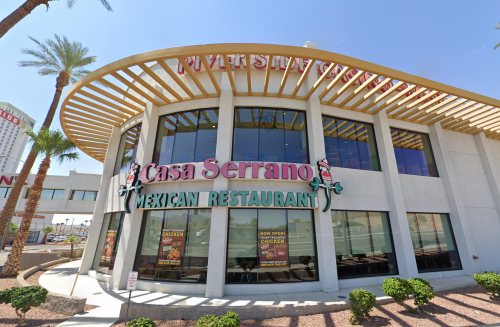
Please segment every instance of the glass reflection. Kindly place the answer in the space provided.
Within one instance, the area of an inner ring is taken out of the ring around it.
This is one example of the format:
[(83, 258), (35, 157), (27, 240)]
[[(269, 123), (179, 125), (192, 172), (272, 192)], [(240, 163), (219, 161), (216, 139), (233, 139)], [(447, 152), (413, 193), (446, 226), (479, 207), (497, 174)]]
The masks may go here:
[(150, 279), (164, 281), (173, 281), (199, 283), (206, 283), (206, 279), (208, 260), (208, 252), (210, 232), (210, 225), (211, 209), (186, 209), (184, 210), (172, 210), (148, 211), (145, 215), (141, 232), (140, 240), (134, 267), (139, 273), (139, 279)]
[(156, 141), (155, 152), (153, 156), (153, 162), (159, 165), (167, 165), (179, 163), (197, 162), (201, 162), (209, 158), (214, 158), (216, 149), (219, 109), (202, 109), (171, 114), (160, 118)]
[(399, 173), (404, 174), (438, 177), (437, 167), (435, 163), (429, 138), (427, 134), (398, 129), (391, 128), (391, 132), (397, 165)]
[(335, 118), (327, 116), (323, 116), (323, 125), (325, 148), (326, 156), (331, 166), (358, 169), (379, 171), (380, 169), (373, 127), (371, 124), (342, 119)]
[(136, 161), (136, 156), (139, 140), (142, 124), (138, 124), (128, 130), (121, 136), (120, 145), (118, 153), (118, 157), (115, 168), (114, 174), (116, 175), (129, 170), (132, 163)]
[(229, 219), (228, 244), (226, 276), (227, 283), (274, 283), (296, 281), (310, 281), (317, 280), (316, 265), (315, 236), (311, 210), (257, 209), (231, 209)]
[(392, 235), (387, 213), (382, 212), (331, 211), (336, 256), (337, 268), (339, 278), (350, 278), (397, 274), (398, 270), (396, 260), (392, 239)]
[(424, 272), (462, 269), (462, 268), (451, 225), (448, 214), (436, 214), (408, 213), (407, 215), (413, 244), (415, 252), (415, 256), (419, 272)]
[[(102, 229), (101, 234), (105, 239), (101, 252), (100, 259), (97, 270), (98, 272), (106, 274), (111, 274), (113, 270), (115, 262), (119, 244), (124, 214), (123, 212), (118, 212), (116, 213), (109, 213), (105, 215), (105, 219), (109, 217), (109, 223), (106, 227)], [(106, 235), (102, 235), (103, 232)]]
[(264, 161), (285, 162), (308, 163), (308, 156), (307, 133), (305, 117), (305, 113), (296, 110), (263, 108), (235, 108), (235, 115), (233, 145), (233, 160), (238, 161)]

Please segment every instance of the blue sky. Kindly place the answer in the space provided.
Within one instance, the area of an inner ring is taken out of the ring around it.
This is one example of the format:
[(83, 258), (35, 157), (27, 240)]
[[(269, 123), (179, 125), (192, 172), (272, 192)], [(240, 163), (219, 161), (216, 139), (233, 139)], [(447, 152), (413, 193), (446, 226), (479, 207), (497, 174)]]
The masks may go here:
[[(500, 20), (500, 2), (496, 1), (386, 1), (353, 0), (349, 1), (221, 1), (109, 0), (115, 10), (110, 14), (95, 0), (78, 1), (72, 10), (67, 9), (65, 0), (51, 2), (50, 10), (40, 7), (0, 39), (0, 101), (10, 102), (36, 119), (38, 128), (44, 118), (54, 94), (55, 77), (39, 77), (34, 69), (18, 67), (17, 61), (28, 58), (20, 53), (20, 49), (33, 46), (27, 35), (43, 40), (56, 33), (81, 42), (90, 49), (90, 53), (98, 58), (91, 70), (128, 56), (157, 49), (194, 44), (236, 42), (268, 43), (301, 46), (308, 40), (321, 49), (339, 53), (379, 64), (492, 97), (497, 97), (500, 84), (500, 66), (500, 52), (492, 49), (500, 40), (500, 31), (494, 30)], [(82, 153), (79, 162), (66, 163), (60, 166), (54, 163), (50, 169), (49, 174), (68, 175), (68, 170), (74, 168), (83, 173), (101, 173), (102, 164)], [(3, 1), (0, 10), (0, 18), (5, 17), (24, 1)], [(60, 128), (58, 114), (52, 128)]]

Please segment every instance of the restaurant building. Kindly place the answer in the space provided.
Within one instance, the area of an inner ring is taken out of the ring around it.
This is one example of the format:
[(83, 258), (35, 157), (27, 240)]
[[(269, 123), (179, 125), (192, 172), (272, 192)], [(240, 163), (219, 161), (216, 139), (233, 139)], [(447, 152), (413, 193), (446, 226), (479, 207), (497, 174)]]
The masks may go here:
[(257, 44), (214, 44), (164, 49), (128, 57), (98, 69), (74, 85), (63, 102), (60, 119), (66, 135), (84, 152), (105, 164), (92, 224), (80, 272), (107, 282), (115, 289), (124, 289), (129, 271), (139, 271), (138, 289), (218, 297), (233, 294), (256, 294), (336, 290), (340, 288), (378, 285), (389, 276), (435, 278), (469, 275), (490, 270), (499, 272), (500, 224), (500, 101), (426, 79), (342, 55), (315, 49), (309, 42), (303, 47)]

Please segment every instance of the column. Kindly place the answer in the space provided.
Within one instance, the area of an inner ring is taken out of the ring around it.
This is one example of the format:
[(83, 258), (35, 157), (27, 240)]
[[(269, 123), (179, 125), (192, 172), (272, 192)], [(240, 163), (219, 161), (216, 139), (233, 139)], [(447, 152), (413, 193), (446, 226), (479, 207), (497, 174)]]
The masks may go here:
[[(216, 297), (220, 298), (224, 295), (224, 291), (226, 268), (227, 237), (228, 223), (228, 207), (217, 206), (212, 208), (209, 250), (207, 274), (206, 297)], [(222, 75), (219, 111), (219, 119), (217, 137), (216, 158), (221, 163), (231, 161), (234, 113), (233, 100), (233, 94), (227, 74), (223, 73)], [(220, 175), (214, 179), (213, 190), (215, 191), (228, 190), (228, 179)]]
[(434, 154), (439, 175), (442, 179), (448, 200), (450, 209), (450, 218), (457, 246), (464, 271), (470, 276), (479, 270), (479, 265), (471, 257), (476, 253), (472, 235), (468, 220), (466, 215), (456, 179), (442, 128), (438, 122), (430, 126), (431, 132), (430, 139)]
[(103, 170), (100, 187), (96, 201), (92, 218), (92, 223), (89, 230), (88, 237), (82, 259), (80, 269), (80, 274), (85, 274), (92, 268), (95, 255), (98, 248), (100, 235), (104, 221), (104, 212), (110, 184), (110, 181), (113, 176), (116, 157), (121, 135), (119, 127), (113, 127), (105, 158), (103, 165)]
[(76, 169), (70, 171), (69, 174), (65, 187), (65, 191), (63, 197), (60, 201), (59, 207), (59, 211), (65, 211), (67, 205), (69, 200), (70, 200), (72, 192), (72, 187), (74, 180), (76, 172), (77, 173)]
[(495, 168), (495, 162), (492, 156), (493, 151), (488, 144), (488, 140), (483, 131), (481, 133), (474, 135), (475, 140), (481, 160), (490, 188), (499, 216), (500, 216), (500, 176), (496, 173)]
[(389, 213), (394, 244), (398, 264), (399, 274), (402, 278), (418, 277), (418, 272), (406, 211), (404, 199), (395, 157), (390, 129), (389, 122), (384, 110), (375, 115), (375, 122), (374, 127), (381, 167), (386, 182), (389, 202)]
[[(323, 212), (324, 205), (327, 201), (326, 195), (322, 188), (318, 192), (318, 200), (319, 208), (314, 208), (315, 226), (315, 231), (316, 235), (319, 278), (324, 292), (331, 292), (339, 290), (338, 282), (332, 221), (331, 218), (331, 211)], [(306, 115), (310, 158), (310, 163), (314, 165), (319, 161), (325, 159), (326, 155), (324, 141), (321, 107), (319, 96), (319, 92), (317, 89), (307, 101)], [(316, 80), (312, 73), (307, 76), (306, 85), (306, 89), (310, 89), (314, 84)], [(335, 195), (333, 195), (331, 210), (335, 201)]]
[[(129, 202), (130, 214), (125, 213), (122, 226), (119, 245), (117, 251), (117, 255), (112, 275), (113, 285), (113, 289), (121, 289), (125, 288), (127, 281), (129, 272), (133, 270), (134, 263), (136, 254), (144, 211), (139, 209), (133, 209), (133, 204), (135, 200), (135, 192), (131, 197)], [(158, 107), (151, 104), (147, 103), (143, 116), (142, 125), (136, 157), (136, 162), (142, 167), (152, 161), (158, 123)]]

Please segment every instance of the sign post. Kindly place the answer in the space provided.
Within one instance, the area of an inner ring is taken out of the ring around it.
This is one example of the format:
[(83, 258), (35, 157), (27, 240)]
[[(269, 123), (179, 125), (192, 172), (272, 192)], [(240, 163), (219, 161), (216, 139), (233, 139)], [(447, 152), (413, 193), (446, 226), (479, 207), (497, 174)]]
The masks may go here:
[(127, 284), (127, 288), (125, 289), (129, 290), (129, 296), (127, 308), (125, 323), (125, 327), (127, 325), (129, 308), (131, 296), (132, 291), (136, 290), (136, 285), (138, 277), (138, 272), (132, 271), (130, 271), (129, 274)]

